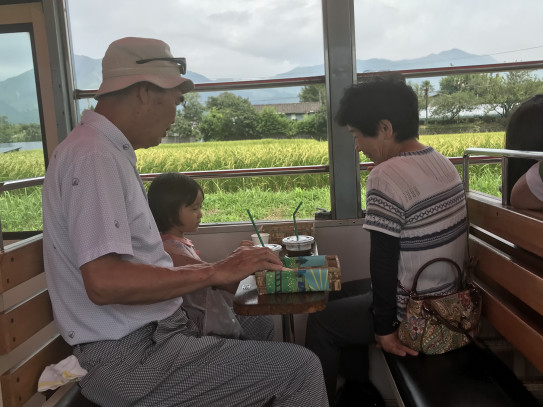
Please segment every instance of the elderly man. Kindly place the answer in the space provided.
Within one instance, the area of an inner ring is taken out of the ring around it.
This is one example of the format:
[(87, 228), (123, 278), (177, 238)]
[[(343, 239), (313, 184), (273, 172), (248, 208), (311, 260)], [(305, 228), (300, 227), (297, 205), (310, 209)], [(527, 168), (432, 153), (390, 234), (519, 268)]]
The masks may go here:
[(170, 257), (165, 253), (157, 227), (147, 203), (145, 191), (136, 167), (135, 149), (156, 146), (175, 119), (176, 108), (195, 84), (181, 76), (186, 70), (185, 58), (173, 58), (167, 43), (154, 39), (124, 38), (110, 44), (103, 60), (103, 81), (96, 95), (98, 102), (95, 111), (85, 111), (79, 124), (57, 148), (51, 158), (43, 186), (44, 252), (47, 281), (57, 324), (62, 337), (74, 347), (74, 354), (88, 373), (80, 382), (83, 395), (100, 406), (327, 406), (320, 362), (313, 353), (297, 345), (258, 341), (242, 341), (202, 335), (183, 309), (183, 294), (205, 287), (231, 284), (258, 270), (279, 270), (282, 266), (278, 258), (265, 248), (241, 247), (220, 263), (174, 267)]

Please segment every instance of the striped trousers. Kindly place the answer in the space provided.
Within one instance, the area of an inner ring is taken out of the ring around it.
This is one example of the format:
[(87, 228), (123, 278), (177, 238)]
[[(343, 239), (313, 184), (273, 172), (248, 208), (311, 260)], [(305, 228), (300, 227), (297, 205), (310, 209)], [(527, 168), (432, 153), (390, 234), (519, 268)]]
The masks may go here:
[(209, 336), (200, 336), (198, 329), (181, 308), (170, 317), (158, 322), (148, 324), (119, 340), (108, 340), (74, 346), (74, 354), (88, 373), (80, 382), (83, 396), (101, 406), (121, 407), (128, 406), (153, 406), (162, 407), (177, 406), (205, 407), (264, 406), (319, 407), (329, 406), (319, 359), (310, 351), (303, 347), (288, 343), (248, 340), (235, 340)]

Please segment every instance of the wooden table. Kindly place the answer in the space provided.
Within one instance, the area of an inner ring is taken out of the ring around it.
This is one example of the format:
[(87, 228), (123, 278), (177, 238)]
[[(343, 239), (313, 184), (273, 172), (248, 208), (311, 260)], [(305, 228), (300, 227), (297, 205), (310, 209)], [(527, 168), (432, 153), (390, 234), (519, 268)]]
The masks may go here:
[(308, 313), (312, 313), (321, 310), (325, 308), (328, 296), (328, 292), (309, 292), (277, 294), (258, 295), (256, 283), (254, 275), (251, 275), (240, 282), (234, 298), (233, 305), (234, 310), (237, 314), (254, 316), (263, 315), (282, 315), (283, 341), (295, 343), (293, 314)]

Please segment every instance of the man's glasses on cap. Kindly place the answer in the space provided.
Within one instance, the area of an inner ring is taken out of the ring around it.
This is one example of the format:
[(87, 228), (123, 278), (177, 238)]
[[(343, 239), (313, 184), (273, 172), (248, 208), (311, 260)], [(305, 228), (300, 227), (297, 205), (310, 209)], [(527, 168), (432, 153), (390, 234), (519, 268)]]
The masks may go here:
[(142, 64), (147, 63), (153, 61), (165, 61), (174, 62), (178, 64), (179, 70), (182, 75), (186, 74), (186, 58), (182, 57), (180, 58), (158, 57), (157, 58), (153, 58), (137, 60), (136, 63), (138, 64)]

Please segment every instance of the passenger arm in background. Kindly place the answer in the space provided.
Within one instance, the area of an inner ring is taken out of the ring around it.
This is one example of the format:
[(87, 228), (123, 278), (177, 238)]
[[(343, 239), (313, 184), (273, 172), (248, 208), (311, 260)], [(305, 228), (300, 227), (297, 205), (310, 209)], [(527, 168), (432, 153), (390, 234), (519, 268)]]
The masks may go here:
[(511, 198), (510, 196), (511, 205), (519, 209), (543, 210), (543, 202), (534, 195), (530, 189), (527, 182), (527, 177), (524, 173), (515, 184), (511, 192)]

